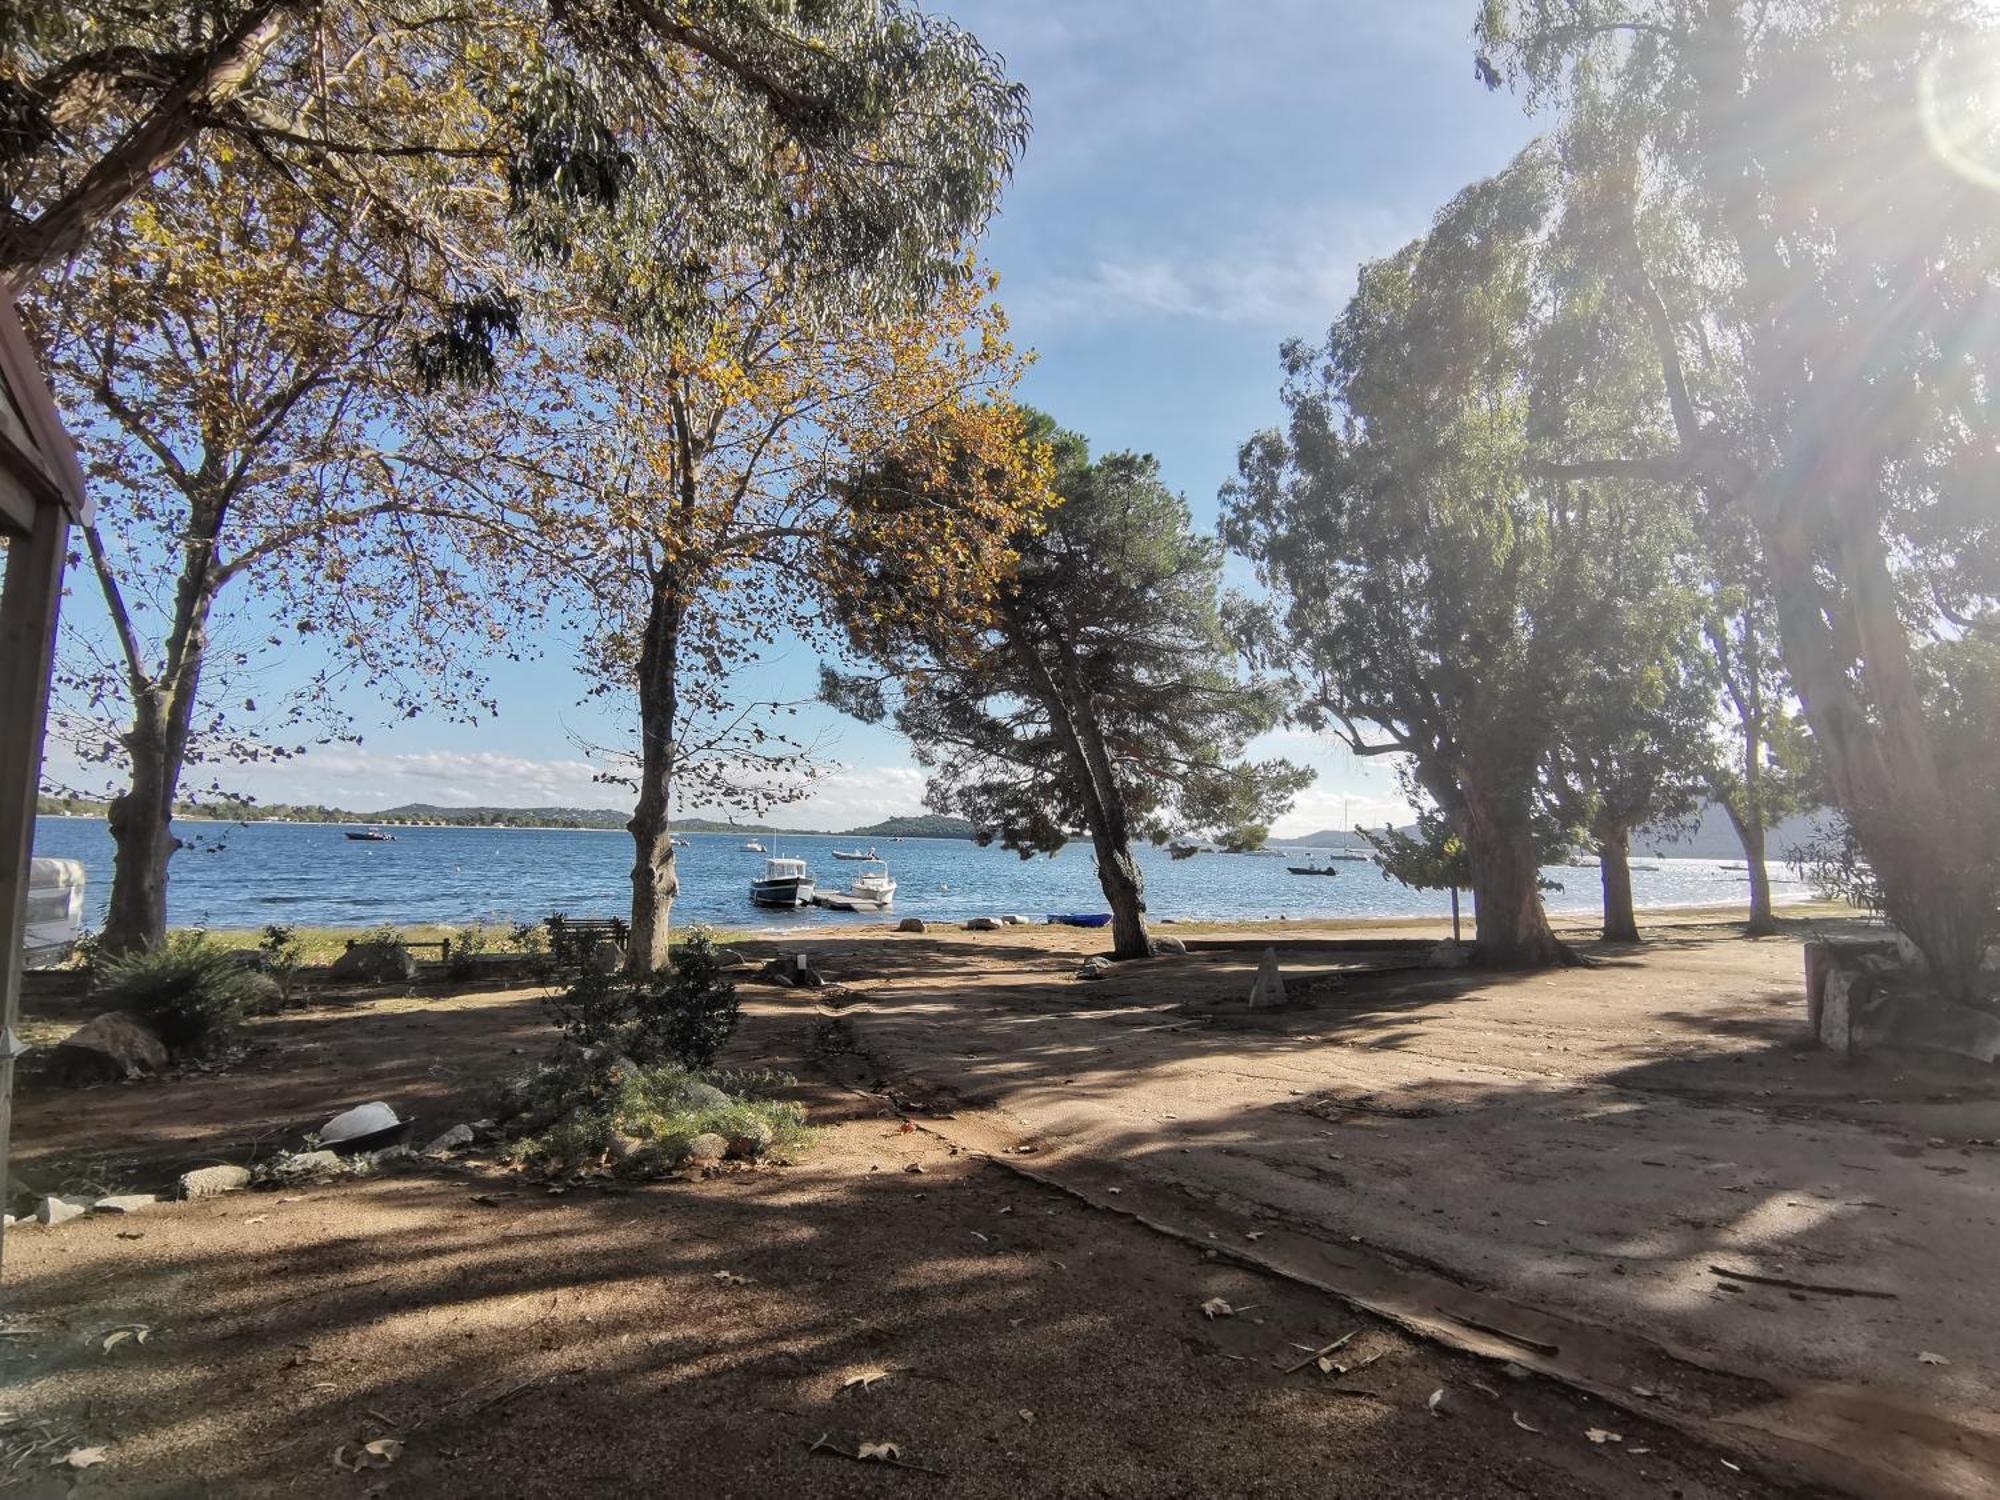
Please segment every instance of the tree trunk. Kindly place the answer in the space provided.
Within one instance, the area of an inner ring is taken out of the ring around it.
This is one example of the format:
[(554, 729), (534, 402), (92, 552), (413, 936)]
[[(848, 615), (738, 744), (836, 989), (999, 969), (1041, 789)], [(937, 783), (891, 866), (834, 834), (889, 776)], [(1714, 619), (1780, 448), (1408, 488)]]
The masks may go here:
[(1603, 912), (1602, 935), (1606, 942), (1638, 943), (1640, 939), (1633, 902), (1629, 854), (1630, 838), (1629, 829), (1600, 829), (1596, 842), (1600, 873)]
[(1754, 788), (1744, 799), (1747, 805), (1740, 810), (1725, 799), (1721, 801), (1744, 852), (1749, 884), (1749, 914), (1745, 930), (1752, 936), (1775, 935), (1779, 930), (1773, 914), (1766, 850), (1766, 832)]
[(169, 861), (178, 843), (170, 828), (177, 787), (177, 758), (169, 755), (166, 730), (155, 705), (142, 703), (125, 741), (131, 765), (129, 785), (109, 805), (107, 821), (114, 848), (112, 884), (101, 946), (111, 954), (157, 947), (164, 941), (167, 923), (166, 897)]
[(637, 805), (628, 826), (635, 844), (630, 925), (626, 958), (626, 971), (636, 977), (659, 972), (669, 964), (671, 910), (678, 893), (677, 857), (671, 827), (671, 797), (676, 766), (680, 627), (684, 612), (676, 575), (666, 567), (656, 572), (638, 670), (641, 750)]
[(1146, 927), (1143, 875), (1131, 850), (1125, 808), (1111, 763), (1073, 657), (1058, 634), (1052, 641), (1058, 664), (1053, 672), (1040, 654), (1035, 634), (1017, 609), (1009, 607), (1004, 614), (1007, 637), (1061, 744), (1093, 842), (1100, 883), (1111, 911), (1115, 960), (1151, 957), (1153, 951)]
[(1475, 904), (1474, 962), (1483, 967), (1521, 969), (1548, 967), (1569, 962), (1571, 956), (1549, 928), (1540, 893), (1540, 867), (1524, 796), (1519, 789), (1490, 785), (1482, 772), (1470, 767), (1460, 770), (1461, 816)]

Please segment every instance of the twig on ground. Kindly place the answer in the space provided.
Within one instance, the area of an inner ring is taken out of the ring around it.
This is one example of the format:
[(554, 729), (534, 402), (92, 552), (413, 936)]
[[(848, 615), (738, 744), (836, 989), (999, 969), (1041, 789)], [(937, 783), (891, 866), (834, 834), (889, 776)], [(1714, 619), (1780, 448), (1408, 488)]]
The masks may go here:
[(1333, 1341), (1315, 1350), (1302, 1359), (1283, 1370), (1283, 1374), (1288, 1375), (1296, 1373), (1314, 1364), (1319, 1360), (1338, 1350), (1358, 1335), (1361, 1329), (1357, 1327)]
[(858, 1452), (851, 1453), (829, 1441), (830, 1434), (824, 1433), (808, 1446), (808, 1456), (817, 1453), (824, 1453), (861, 1463), (883, 1465), (923, 1473), (937, 1477), (948, 1477), (940, 1470), (900, 1459), (899, 1457), (864, 1456)]
[(1715, 1275), (1737, 1281), (1823, 1295), (1891, 1300), (1899, 1300), (1899, 1294), (1889, 1291), (1813, 1283), (1785, 1278), (1736, 1271), (1717, 1265), (1710, 1265), (1709, 1270)]

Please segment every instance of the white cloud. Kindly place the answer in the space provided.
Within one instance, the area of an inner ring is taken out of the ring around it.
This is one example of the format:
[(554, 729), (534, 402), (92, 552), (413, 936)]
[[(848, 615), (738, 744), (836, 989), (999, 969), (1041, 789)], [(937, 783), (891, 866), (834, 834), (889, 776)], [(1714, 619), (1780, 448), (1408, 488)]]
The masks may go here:
[(1027, 285), (1006, 299), (1023, 328), (1032, 333), (1046, 324), (1102, 323), (1149, 318), (1184, 319), (1240, 326), (1255, 325), (1309, 336), (1323, 330), (1353, 293), (1360, 264), (1392, 251), (1423, 228), (1422, 219), (1401, 217), (1379, 208), (1347, 208), (1336, 204), (1281, 222), (1203, 253), (1183, 257), (1108, 251), (1085, 272), (1053, 276)]

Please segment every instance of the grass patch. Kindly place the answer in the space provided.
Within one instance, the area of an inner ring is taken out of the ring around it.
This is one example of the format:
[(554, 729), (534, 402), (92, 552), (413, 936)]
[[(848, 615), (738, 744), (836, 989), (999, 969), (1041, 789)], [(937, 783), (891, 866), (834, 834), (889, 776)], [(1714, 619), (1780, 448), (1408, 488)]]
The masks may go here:
[[(672, 1063), (613, 1067), (609, 1072), (579, 1079), (560, 1060), (534, 1072), (517, 1084), (521, 1120), (534, 1121), (538, 1103), (568, 1103), (560, 1117), (520, 1134), (510, 1146), (510, 1159), (530, 1170), (553, 1175), (610, 1167), (626, 1175), (657, 1175), (687, 1164), (698, 1136), (719, 1136), (730, 1156), (745, 1160), (794, 1161), (810, 1144), (813, 1134), (801, 1105), (791, 1101), (756, 1097), (748, 1083), (730, 1075), (704, 1075)], [(793, 1083), (784, 1075), (763, 1075), (754, 1082), (763, 1087)], [(735, 1089), (720, 1087), (711, 1077), (735, 1084)]]
[[(414, 943), (433, 944), (450, 937), (456, 949), (461, 935), (469, 931), (483, 932), (485, 953), (512, 952), (508, 939), (512, 924), (497, 920), (459, 924), (385, 924), (372, 927), (348, 926), (297, 926), (290, 929), (304, 966), (329, 965), (345, 951), (348, 943), (379, 932), (389, 932), (406, 945)], [(208, 932), (211, 941), (231, 949), (258, 949), (264, 941), (264, 929), (219, 929)], [(754, 939), (747, 930), (721, 930), (710, 933), (716, 942), (729, 945)], [(416, 954), (421, 959), (436, 959), (436, 951), (417, 947)]]

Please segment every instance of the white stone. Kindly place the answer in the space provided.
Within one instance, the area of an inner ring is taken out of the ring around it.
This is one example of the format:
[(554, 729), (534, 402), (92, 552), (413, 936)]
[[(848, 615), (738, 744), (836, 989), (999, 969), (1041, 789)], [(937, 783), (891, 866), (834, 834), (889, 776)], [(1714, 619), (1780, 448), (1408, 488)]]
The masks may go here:
[(1274, 948), (1267, 948), (1262, 955), (1256, 980), (1248, 998), (1249, 1008), (1286, 1004), (1287, 998), (1286, 987)]
[(1171, 935), (1154, 938), (1153, 945), (1156, 953), (1185, 956), (1188, 951), (1185, 942), (1179, 938)]
[(45, 1225), (57, 1225), (82, 1216), (90, 1209), (90, 1200), (82, 1198), (52, 1195), (47, 1195), (38, 1202), (35, 1213), (36, 1220)]
[(323, 1126), (318, 1133), (321, 1143), (330, 1146), (393, 1129), (401, 1123), (394, 1111), (384, 1103), (377, 1101), (356, 1106), (336, 1115)]
[(253, 1176), (248, 1169), (234, 1165), (216, 1165), (183, 1173), (178, 1182), (179, 1195), (185, 1199), (201, 1198), (244, 1189), (250, 1185)]

